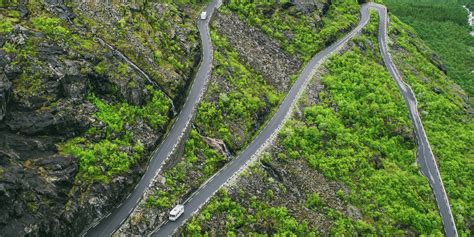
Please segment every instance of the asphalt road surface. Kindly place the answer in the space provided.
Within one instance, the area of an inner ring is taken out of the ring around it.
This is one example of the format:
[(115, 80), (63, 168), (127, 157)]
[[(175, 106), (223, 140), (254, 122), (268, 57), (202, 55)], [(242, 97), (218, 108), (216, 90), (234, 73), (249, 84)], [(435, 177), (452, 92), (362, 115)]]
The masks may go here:
[(380, 17), (379, 34), (379, 39), (380, 50), (388, 70), (393, 78), (396, 82), (405, 100), (410, 112), (410, 116), (413, 122), (417, 136), (419, 147), (417, 155), (417, 160), (423, 173), (427, 178), (435, 194), (436, 199), (445, 230), (446, 236), (457, 236), (457, 233), (447, 197), (437, 167), (435, 160), (428, 142), (420, 119), (416, 107), (416, 100), (413, 93), (409, 87), (404, 84), (390, 57), (386, 40), (387, 22), (388, 18), (386, 9), (384, 6), (376, 4), (363, 4), (361, 10), (361, 18), (357, 27), (343, 38), (316, 55), (311, 60), (306, 66), (292, 87), (277, 111), (272, 118), (261, 132), (240, 155), (233, 160), (212, 177), (204, 184), (184, 203), (185, 207), (185, 211), (181, 217), (175, 222), (167, 222), (154, 231), (153, 236), (167, 236), (171, 235), (200, 209), (218, 190), (244, 167), (253, 155), (258, 152), (261, 147), (272, 138), (286, 119), (297, 99), (304, 89), (308, 81), (313, 77), (315, 70), (323, 60), (339, 49), (359, 32), (368, 23), (370, 16), (369, 9), (375, 9), (378, 13)]
[(207, 6), (206, 10), (208, 14), (207, 20), (199, 20), (197, 24), (200, 34), (202, 50), (203, 53), (201, 63), (184, 105), (173, 126), (164, 140), (158, 147), (153, 154), (146, 171), (137, 185), (130, 195), (118, 206), (107, 215), (93, 224), (91, 228), (82, 234), (86, 236), (98, 236), (96, 237), (110, 236), (115, 232), (128, 217), (140, 201), (145, 191), (152, 182), (155, 176), (159, 171), (166, 160), (174, 150), (181, 139), (190, 123), (190, 121), (207, 83), (207, 79), (211, 70), (212, 64), (212, 46), (208, 26), (209, 20), (220, 0), (215, 0)]
[(417, 161), (420, 166), (421, 171), (427, 179), (434, 193), (440, 215), (441, 216), (446, 236), (458, 236), (457, 230), (455, 224), (445, 189), (433, 154), (420, 118), (417, 109), (417, 100), (411, 88), (406, 84), (403, 81), (391, 58), (388, 48), (387, 39), (387, 30), (388, 18), (386, 9), (383, 5), (373, 4), (369, 4), (370, 8), (377, 10), (380, 17), (379, 22), (379, 33), (378, 38), (380, 50), (385, 64), (393, 79), (395, 80), (409, 110), (410, 117), (414, 126), (418, 144), (417, 157)]

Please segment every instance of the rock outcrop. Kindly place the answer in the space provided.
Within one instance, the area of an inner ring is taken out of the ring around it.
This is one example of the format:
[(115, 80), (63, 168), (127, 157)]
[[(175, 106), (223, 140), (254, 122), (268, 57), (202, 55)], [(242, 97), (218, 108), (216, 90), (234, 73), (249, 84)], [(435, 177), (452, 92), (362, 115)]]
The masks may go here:
[(5, 116), (7, 107), (8, 100), (10, 95), (11, 87), (11, 82), (9, 81), (4, 73), (1, 73), (0, 76), (0, 121), (2, 121)]

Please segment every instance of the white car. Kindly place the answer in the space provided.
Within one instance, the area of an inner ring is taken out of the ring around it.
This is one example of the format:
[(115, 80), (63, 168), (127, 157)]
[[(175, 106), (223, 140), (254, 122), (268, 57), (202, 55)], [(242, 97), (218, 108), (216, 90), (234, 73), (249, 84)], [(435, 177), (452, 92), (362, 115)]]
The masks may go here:
[(207, 17), (207, 12), (205, 11), (203, 11), (200, 16), (201, 20), (205, 20)]
[(169, 220), (172, 221), (176, 221), (184, 212), (184, 205), (177, 205), (170, 211), (169, 216)]

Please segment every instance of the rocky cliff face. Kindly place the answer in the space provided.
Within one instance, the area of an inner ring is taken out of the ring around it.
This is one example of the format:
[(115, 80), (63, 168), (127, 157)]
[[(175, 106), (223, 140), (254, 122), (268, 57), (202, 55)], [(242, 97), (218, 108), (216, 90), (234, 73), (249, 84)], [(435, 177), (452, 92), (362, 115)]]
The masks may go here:
[(195, 69), (200, 59), (199, 39), (195, 21), (198, 13), (195, 5), (191, 4), (177, 5), (173, 3), (165, 4), (151, 1), (129, 0), (122, 4), (105, 4), (98, 1), (76, 1), (71, 3), (79, 21), (88, 28), (94, 34), (100, 37), (125, 54), (159, 84), (163, 91), (179, 104), (183, 97), (183, 93), (191, 80)]
[[(131, 41), (124, 57), (119, 55), (120, 44), (111, 41), (112, 48), (106, 45), (108, 38), (94, 31), (102, 27), (117, 28), (114, 24), (124, 18), (123, 14), (140, 12), (144, 18), (150, 13), (141, 11), (139, 6), (132, 2), (115, 5), (104, 3), (70, 2), (47, 0), (43, 1), (18, 1), (0, 4), (0, 210), (0, 236), (66, 236), (77, 235), (96, 218), (107, 212), (123, 198), (140, 176), (147, 162), (149, 153), (155, 148), (173, 114), (167, 95), (179, 102), (179, 97), (174, 93), (184, 90), (198, 60), (193, 55), (199, 52), (197, 41), (187, 39), (197, 38), (190, 15), (194, 13), (191, 7), (183, 13), (172, 4), (168, 5), (153, 4), (153, 9), (162, 9), (158, 14), (174, 14), (170, 22), (180, 21), (184, 28), (172, 25), (162, 34), (177, 31), (166, 39), (175, 46), (175, 52), (162, 52), (150, 42), (144, 42), (133, 38), (144, 39), (132, 31), (133, 24), (126, 21), (117, 39)], [(127, 165), (122, 168), (101, 156), (101, 152), (119, 156)], [(156, 56), (168, 57), (162, 64), (156, 63)], [(156, 31), (150, 30), (154, 35), (146, 35), (152, 41), (157, 39)], [(85, 158), (91, 154), (96, 163), (89, 164)], [(185, 50), (181, 58), (169, 56)], [(143, 59), (132, 65), (139, 56)], [(144, 72), (139, 71), (135, 66), (143, 68)], [(156, 72), (147, 74), (155, 68)], [(96, 150), (102, 146), (105, 150)]]

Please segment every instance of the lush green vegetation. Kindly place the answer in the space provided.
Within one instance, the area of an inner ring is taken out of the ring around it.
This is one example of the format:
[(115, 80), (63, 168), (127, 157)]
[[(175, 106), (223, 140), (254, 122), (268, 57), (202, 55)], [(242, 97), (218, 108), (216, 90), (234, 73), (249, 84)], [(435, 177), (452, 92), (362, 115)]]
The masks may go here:
[[(349, 51), (340, 56), (332, 57), (326, 65), (328, 72), (321, 78), (321, 82), (326, 88), (317, 95), (319, 103), (314, 104), (303, 97), (304, 113), (288, 122), (279, 135), (278, 148), (272, 159), (286, 160), (291, 159), (305, 159), (310, 167), (320, 172), (329, 179), (344, 183), (351, 190), (348, 195), (338, 191), (339, 198), (362, 210), (363, 218), (356, 221), (330, 209), (317, 208), (324, 205), (317, 194), (309, 194), (305, 206), (315, 211), (320, 211), (333, 220), (331, 235), (352, 235), (356, 233), (363, 235), (388, 235), (429, 234), (442, 235), (441, 223), (430, 188), (425, 178), (421, 176), (415, 162), (416, 147), (406, 106), (394, 82), (383, 66), (378, 63), (380, 59), (376, 39), (376, 20), (373, 20), (364, 35), (356, 39), (355, 43)], [(224, 213), (229, 228), (244, 228), (253, 222), (240, 213), (245, 212), (224, 195), (204, 209), (201, 215), (193, 220), (188, 226), (187, 232), (199, 231), (199, 224), (209, 220), (213, 214)], [(306, 230), (284, 225), (282, 229), (270, 229), (277, 232), (286, 231), (295, 234), (302, 234), (301, 230)], [(271, 215), (271, 220), (278, 223), (283, 217)], [(291, 216), (284, 216), (287, 220), (292, 220)], [(267, 210), (280, 207), (266, 207)], [(227, 205), (220, 206), (221, 201)]]
[[(2, 21), (0, 21), (0, 34), (6, 33), (10, 33), (13, 29), (13, 27), (12, 22), (8, 20), (3, 20), (2, 18)], [(2, 16), (3, 19), (3, 16), (4, 15), (1, 15), (0, 16)]]
[[(289, 158), (297, 159), (302, 158), (306, 159), (309, 165), (329, 178), (343, 182), (351, 188), (352, 192), (348, 200), (363, 211), (366, 223), (373, 228), (359, 230), (347, 222), (335, 222), (344, 225), (344, 229), (336, 225), (334, 234), (352, 233), (354, 230), (363, 234), (383, 233), (383, 235), (402, 234), (411, 231), (421, 234), (440, 234), (441, 223), (426, 179), (419, 174), (415, 161), (415, 146), (407, 110), (396, 86), (383, 66), (379, 65), (375, 59), (365, 56), (356, 47), (341, 56), (332, 58), (327, 66), (329, 73), (320, 80), (328, 90), (319, 94), (320, 104), (306, 107), (302, 121), (291, 120), (280, 134), (281, 143), (286, 150)], [(364, 41), (359, 41), (369, 48), (371, 47)], [(372, 50), (379, 50), (376, 46)]]
[(474, 168), (474, 156), (472, 152), (472, 144), (474, 144), (474, 126), (468, 105), (466, 105), (453, 83), (429, 61), (429, 51), (418, 38), (412, 37), (413, 33), (411, 29), (399, 21), (396, 17), (391, 17), (390, 33), (395, 37), (395, 44), (402, 49), (393, 52), (399, 69), (403, 72), (404, 80), (411, 86), (415, 93), (418, 101), (418, 108), (429, 140), (440, 169), (441, 174), (450, 202), (459, 233), (469, 234), (472, 225), (474, 209), (474, 185), (472, 175)]
[[(255, 225), (263, 232), (266, 230), (270, 230), (276, 236), (292, 236), (296, 234), (298, 236), (315, 236), (309, 229), (307, 223), (299, 223), (295, 218), (291, 216), (286, 207), (282, 206), (276, 207), (270, 207), (265, 202), (259, 201), (256, 196), (252, 196), (250, 200), (250, 205), (251, 211), (245, 208), (241, 207), (239, 203), (229, 197), (226, 191), (221, 190), (218, 194), (217, 197), (212, 199), (205, 209), (203, 209), (199, 216), (195, 217), (187, 224), (185, 232), (189, 235), (201, 235), (201, 223), (208, 221), (210, 221), (213, 216), (225, 213), (225, 228), (227, 236), (235, 236), (234, 232), (236, 229), (251, 225)], [(247, 234), (252, 234), (252, 232), (247, 232)], [(243, 192), (241, 195), (246, 196)], [(218, 233), (218, 235), (222, 235), (222, 233)]]
[[(467, 23), (467, 14), (466, 10), (462, 8), (462, 3), (466, 3), (469, 1), (447, 0), (442, 1), (436, 0), (413, 1), (409, 0), (384, 0), (391, 12), (403, 21), (413, 27), (421, 38), (426, 42), (428, 46), (441, 56), (443, 62), (446, 66), (448, 76), (463, 88), (471, 97), (474, 93), (474, 75), (472, 72), (474, 69), (474, 38), (468, 33), (472, 30)], [(471, 0), (472, 8), (474, 5)]]
[(309, 15), (302, 12), (298, 12), (295, 7), (288, 7), (289, 0), (281, 1), (274, 0), (268, 1), (250, 1), (230, 0), (226, 6), (226, 8), (236, 13), (249, 23), (260, 28), (267, 34), (279, 40), (286, 51), (291, 54), (297, 54), (305, 61), (309, 60), (315, 54), (320, 51), (343, 35), (356, 24), (359, 11), (359, 7), (356, 1), (346, 0), (338, 0), (332, 1), (327, 13), (319, 21), (321, 12), (315, 11)]
[[(261, 75), (257, 74), (241, 62), (237, 52), (230, 47), (225, 37), (218, 35), (215, 30), (211, 30), (211, 36), (216, 49), (214, 52), (214, 57), (216, 64), (213, 71), (214, 77), (223, 82), (217, 81), (209, 83), (208, 92), (206, 98), (200, 105), (197, 112), (196, 125), (200, 129), (208, 136), (223, 139), (232, 151), (236, 151), (243, 147), (255, 133), (258, 128), (271, 113), (272, 110), (279, 104), (283, 97), (282, 93), (278, 93), (271, 85), (266, 84)], [(242, 133), (236, 131), (236, 129), (242, 130)]]
[(126, 130), (126, 126), (133, 126), (138, 120), (142, 120), (155, 129), (163, 130), (168, 121), (167, 115), (170, 108), (169, 102), (161, 91), (153, 91), (151, 87), (146, 88), (152, 92), (152, 100), (142, 107), (129, 105), (125, 102), (110, 104), (95, 96), (90, 96), (89, 100), (96, 106), (97, 110), (95, 117), (101, 122), (105, 124), (105, 129), (100, 129), (93, 127), (88, 130), (86, 135), (91, 136), (99, 136), (103, 138), (97, 141), (85, 139), (87, 137), (77, 137), (69, 140), (63, 144), (57, 145), (60, 152), (65, 155), (71, 155), (79, 159), (81, 180), (90, 181), (106, 181), (115, 174), (119, 174), (127, 172), (142, 156), (144, 151), (144, 147), (140, 141), (134, 142), (133, 135), (130, 131)]

